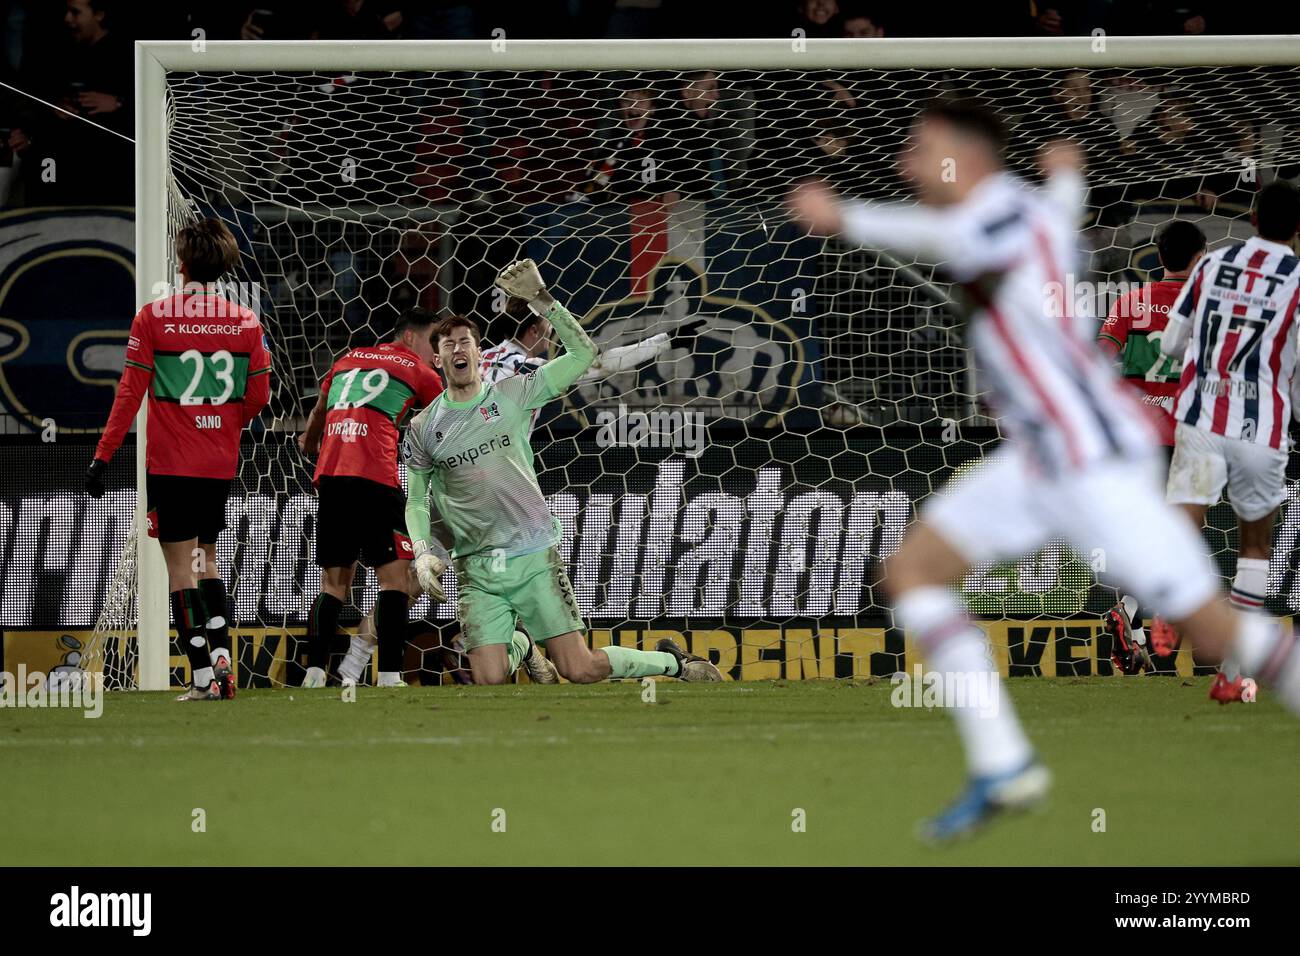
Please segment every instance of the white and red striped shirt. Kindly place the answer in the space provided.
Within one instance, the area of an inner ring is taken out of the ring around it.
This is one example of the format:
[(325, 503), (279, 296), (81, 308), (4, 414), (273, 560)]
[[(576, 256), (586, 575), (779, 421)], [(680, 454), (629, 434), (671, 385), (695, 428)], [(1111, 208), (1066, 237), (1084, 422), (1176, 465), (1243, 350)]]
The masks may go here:
[(1154, 455), (1156, 436), (1144, 412), (1095, 344), (1095, 320), (1074, 313), (1070, 278), (1076, 271), (1077, 229), (1085, 191), (1084, 179), (1076, 174), (1058, 174), (1042, 189), (1034, 190), (1004, 172), (982, 180), (960, 204), (942, 207), (895, 204), (845, 204), (845, 237), (864, 245), (892, 249), (941, 264), (960, 287), (970, 319), (969, 345), (989, 401), (1007, 437), (1024, 444), (1031, 459), (1045, 474), (1059, 475), (1104, 459)]
[(545, 356), (530, 356), (525, 349), (512, 339), (507, 339), (504, 343), (485, 350), (481, 356), (481, 369), (484, 381), (491, 385), (517, 374), (535, 371), (545, 364)]
[(1175, 420), (1227, 437), (1277, 448), (1283, 447), (1291, 414), (1291, 392), (1296, 370), (1296, 315), (1300, 297), (1300, 262), (1289, 246), (1256, 236), (1204, 255), (1189, 277), (1171, 311), (1162, 349), (1171, 354), (1185, 342), (1182, 373), (1174, 411)]

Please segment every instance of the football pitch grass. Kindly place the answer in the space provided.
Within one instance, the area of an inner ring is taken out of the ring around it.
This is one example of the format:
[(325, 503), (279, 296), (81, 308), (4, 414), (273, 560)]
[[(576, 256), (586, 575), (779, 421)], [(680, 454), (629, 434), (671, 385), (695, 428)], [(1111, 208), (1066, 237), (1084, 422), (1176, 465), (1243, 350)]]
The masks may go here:
[[(0, 814), (0, 865), (548, 865), (951, 864), (955, 865), (1300, 864), (1300, 828), (1293, 823), (1300, 791), (1300, 725), (1265, 694), (1259, 704), (1222, 707), (1207, 700), (1208, 679), (1029, 678), (1011, 682), (1014, 702), (1057, 783), (1045, 811), (1003, 820), (973, 840), (939, 850), (918, 845), (913, 824), (951, 799), (963, 781), (962, 762), (951, 718), (941, 710), (894, 708), (889, 681), (657, 684), (657, 704), (643, 703), (639, 684), (358, 689), (356, 702), (343, 702), (338, 689), (241, 691), (235, 702), (176, 704), (169, 693), (108, 694), (99, 720), (73, 710), (0, 710), (0, 761), (4, 768), (4, 812)], [(795, 810), (805, 812), (805, 832), (794, 832)]]

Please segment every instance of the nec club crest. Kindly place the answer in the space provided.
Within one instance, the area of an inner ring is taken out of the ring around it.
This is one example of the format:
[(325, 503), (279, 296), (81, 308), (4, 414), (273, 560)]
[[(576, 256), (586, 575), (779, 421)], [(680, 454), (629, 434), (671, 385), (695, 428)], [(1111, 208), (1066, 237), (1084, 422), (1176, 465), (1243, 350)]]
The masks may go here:
[(493, 421), (501, 417), (497, 403), (493, 402), (479, 407), (479, 412), (485, 421)]

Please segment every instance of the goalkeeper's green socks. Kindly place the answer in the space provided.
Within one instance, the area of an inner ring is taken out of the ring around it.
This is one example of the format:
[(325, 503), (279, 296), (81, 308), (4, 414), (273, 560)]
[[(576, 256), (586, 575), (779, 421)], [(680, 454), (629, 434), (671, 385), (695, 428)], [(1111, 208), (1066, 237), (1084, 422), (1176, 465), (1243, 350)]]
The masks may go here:
[(678, 676), (680, 668), (676, 657), (669, 653), (656, 651), (645, 651), (617, 646), (607, 646), (598, 649), (608, 656), (611, 670), (610, 679), (635, 678), (654, 676)]
[(171, 609), (180, 642), (185, 649), (191, 668), (193, 686), (206, 689), (214, 679), (205, 626), (207, 618), (201, 591), (197, 588), (189, 588), (170, 592)]

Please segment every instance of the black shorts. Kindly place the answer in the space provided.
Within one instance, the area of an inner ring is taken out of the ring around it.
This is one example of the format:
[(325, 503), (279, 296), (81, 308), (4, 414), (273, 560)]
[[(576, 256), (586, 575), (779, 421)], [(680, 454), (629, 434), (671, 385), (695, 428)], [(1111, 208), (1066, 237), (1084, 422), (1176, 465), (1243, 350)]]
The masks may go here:
[(230, 490), (231, 480), (196, 477), (148, 474), (146, 478), (146, 494), (150, 535), (165, 543), (180, 542), (194, 539), (203, 544), (215, 543), (220, 532), (226, 528), (226, 505)]
[(377, 568), (396, 560), (413, 558), (413, 549), (405, 527), (405, 499), (400, 489), (362, 478), (349, 476), (322, 476), (318, 483), (319, 504), (316, 521), (316, 563), (323, 568), (349, 567), (359, 560), (368, 567)]

